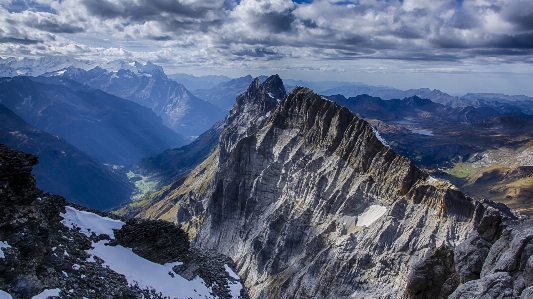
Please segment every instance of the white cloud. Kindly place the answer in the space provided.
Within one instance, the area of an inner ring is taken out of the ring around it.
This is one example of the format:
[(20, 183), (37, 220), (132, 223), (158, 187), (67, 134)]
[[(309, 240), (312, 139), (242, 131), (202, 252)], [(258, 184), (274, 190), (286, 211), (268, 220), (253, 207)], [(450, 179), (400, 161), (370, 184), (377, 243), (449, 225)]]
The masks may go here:
[(238, 68), (261, 69), (265, 67), (300, 69), (306, 65), (290, 66), (287, 62), (310, 63), (309, 70), (319, 69), (333, 60), (340, 64), (330, 69), (348, 69), (345, 61), (367, 61), (367, 66), (374, 68), (373, 59), (399, 65), (415, 62), (438, 64), (443, 62), (476, 65), (510, 63), (531, 64), (533, 51), (533, 3), (529, 0), (472, 0), (459, 2), (455, 0), (432, 1), (428, 0), (368, 0), (350, 1), (316, 0), (311, 3), (296, 4), (289, 0), (215, 0), (211, 1), (189, 0), (45, 0), (25, 1), (27, 6), (16, 5), (12, 1), (0, 0), (0, 56), (38, 56), (47, 54), (80, 56), (85, 59), (106, 59), (131, 57), (142, 60), (152, 60), (168, 65), (224, 69)]

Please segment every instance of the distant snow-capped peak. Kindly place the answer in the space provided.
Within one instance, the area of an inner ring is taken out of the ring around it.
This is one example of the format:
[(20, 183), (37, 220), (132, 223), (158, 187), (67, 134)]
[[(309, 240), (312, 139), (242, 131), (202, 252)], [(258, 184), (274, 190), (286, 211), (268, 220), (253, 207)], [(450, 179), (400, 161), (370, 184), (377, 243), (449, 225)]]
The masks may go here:
[(39, 76), (45, 74), (56, 74), (60, 75), (65, 70), (70, 67), (74, 67), (86, 70), (88, 70), (98, 66), (110, 72), (115, 72), (122, 69), (130, 71), (138, 75), (145, 75), (150, 76), (159, 73), (164, 74), (163, 68), (148, 61), (144, 64), (135, 60), (115, 60), (101, 63), (85, 60), (81, 60), (66, 56), (47, 56), (39, 58), (24, 58), (20, 59), (12, 57), (6, 58), (0, 58), (0, 77), (11, 77), (20, 75), (31, 76)]

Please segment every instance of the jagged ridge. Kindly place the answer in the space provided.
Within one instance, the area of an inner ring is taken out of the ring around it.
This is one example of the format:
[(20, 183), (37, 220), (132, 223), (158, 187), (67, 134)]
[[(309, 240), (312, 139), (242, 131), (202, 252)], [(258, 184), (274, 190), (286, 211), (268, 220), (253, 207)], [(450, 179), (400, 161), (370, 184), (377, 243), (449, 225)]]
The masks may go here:
[[(193, 245), (223, 252), (234, 259), (254, 298), (334, 298), (363, 297), (402, 298), (410, 268), (441, 245), (452, 248), (462, 241), (481, 219), (485, 209), (483, 205), (470, 199), (447, 183), (431, 180), (408, 159), (397, 154), (378, 140), (367, 122), (356, 117), (345, 108), (324, 99), (305, 88), (297, 88), (281, 100), (279, 91), (283, 86), (278, 76), (272, 76), (261, 85), (257, 79), (244, 94), (239, 96), (225, 123), (220, 139), (219, 149), (195, 169), (180, 186), (167, 190), (157, 203), (139, 216), (180, 222), (193, 239)], [(358, 225), (359, 218), (367, 219), (364, 213), (377, 210), (385, 212), (369, 225)]]

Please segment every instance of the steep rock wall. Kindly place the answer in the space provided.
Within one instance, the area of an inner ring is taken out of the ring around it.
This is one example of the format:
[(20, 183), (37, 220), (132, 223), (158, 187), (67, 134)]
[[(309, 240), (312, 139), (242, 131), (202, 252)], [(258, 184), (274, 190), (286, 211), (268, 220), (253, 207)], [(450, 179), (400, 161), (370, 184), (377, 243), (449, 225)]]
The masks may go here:
[[(297, 88), (284, 98), (283, 84), (278, 76), (272, 76), (261, 85), (257, 79), (239, 98), (228, 116), (220, 138), (219, 149), (193, 171), (183, 184), (169, 192), (141, 216), (170, 220), (182, 224), (192, 238), (194, 245), (226, 254), (233, 259), (253, 298), (402, 298), (411, 269), (440, 247), (453, 248), (465, 239), (476, 226), (485, 210), (484, 206), (461, 193), (449, 184), (431, 179), (406, 158), (398, 155), (380, 142), (367, 122), (356, 117), (346, 109), (317, 95), (307, 88)], [(447, 295), (454, 290), (443, 281), (438, 287)]]

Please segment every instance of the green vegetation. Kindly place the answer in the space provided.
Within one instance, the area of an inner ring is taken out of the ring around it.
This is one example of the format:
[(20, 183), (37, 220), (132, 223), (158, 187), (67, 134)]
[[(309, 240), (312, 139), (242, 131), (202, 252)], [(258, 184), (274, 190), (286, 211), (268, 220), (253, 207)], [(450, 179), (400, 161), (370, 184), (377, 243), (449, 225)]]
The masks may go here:
[(132, 198), (133, 203), (138, 205), (137, 201), (141, 200), (148, 194), (156, 190), (159, 183), (159, 181), (152, 178), (136, 174), (131, 171), (127, 173), (128, 178), (134, 183), (137, 189)]
[(502, 202), (508, 205), (513, 210), (526, 214), (533, 215), (533, 167), (523, 165), (531, 165), (531, 158), (530, 154), (533, 143), (529, 142), (525, 145), (515, 149), (506, 147), (493, 150), (485, 151), (479, 155), (480, 159), (473, 159), (474, 161), (454, 163), (452, 168), (443, 169), (439, 172), (435, 173), (435, 176), (449, 180), (467, 194), (477, 199), (487, 198), (498, 202)]
[(456, 163), (453, 168), (448, 169), (444, 170), (444, 172), (455, 177), (462, 179), (468, 178), (470, 176), (477, 171), (468, 163)]

